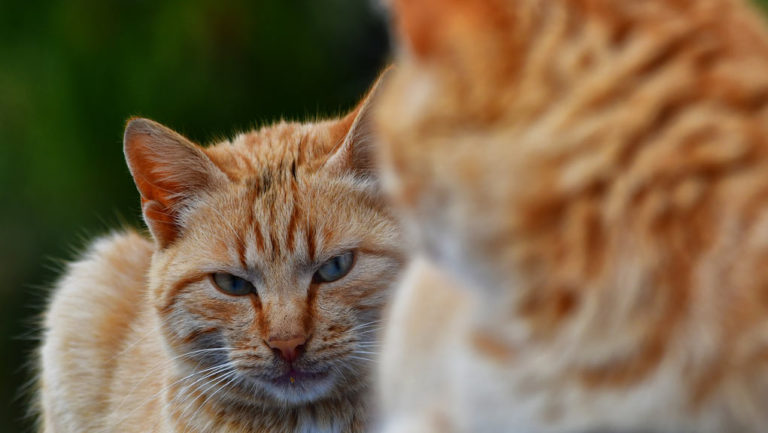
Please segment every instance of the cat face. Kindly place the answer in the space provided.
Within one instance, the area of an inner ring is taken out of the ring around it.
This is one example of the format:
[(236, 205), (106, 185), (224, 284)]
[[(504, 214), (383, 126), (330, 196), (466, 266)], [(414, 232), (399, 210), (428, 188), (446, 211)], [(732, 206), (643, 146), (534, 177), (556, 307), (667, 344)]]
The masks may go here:
[(367, 385), (366, 372), (375, 347), (379, 315), (402, 261), (398, 229), (379, 194), (376, 180), (371, 176), (360, 136), (364, 114), (360, 108), (342, 120), (306, 125), (282, 123), (206, 149), (198, 148), (171, 131), (145, 120), (133, 120), (126, 131), (126, 154), (142, 195), (145, 218), (159, 246), (150, 275), (150, 292), (168, 347), (183, 375), (208, 369), (206, 383), (221, 389), (220, 399), (298, 404), (356, 393)]

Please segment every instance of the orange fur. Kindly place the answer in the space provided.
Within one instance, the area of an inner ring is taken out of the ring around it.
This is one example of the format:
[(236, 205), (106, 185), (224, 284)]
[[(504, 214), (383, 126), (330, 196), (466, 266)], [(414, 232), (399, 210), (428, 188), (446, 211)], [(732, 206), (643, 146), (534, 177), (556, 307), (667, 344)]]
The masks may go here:
[[(362, 432), (368, 423), (370, 357), (376, 352), (378, 320), (390, 287), (403, 261), (399, 230), (380, 194), (378, 181), (369, 169), (367, 101), (344, 118), (308, 124), (282, 123), (237, 136), (234, 140), (203, 149), (161, 125), (142, 119), (131, 120), (126, 129), (125, 154), (140, 193), (145, 218), (155, 243), (129, 230), (97, 241), (82, 259), (72, 264), (57, 289), (46, 317), (41, 371), (43, 432), (115, 432)], [(354, 264), (348, 274), (335, 282), (317, 282), (312, 277), (319, 265), (345, 251), (354, 251)], [(251, 282), (256, 290), (244, 296), (233, 296), (218, 288), (212, 273), (229, 273)]]
[[(399, 67), (384, 90), (376, 120), (385, 144), (382, 154), (388, 189), (402, 210), (424, 256), (399, 295), (389, 327), (381, 378), (388, 431), (558, 431), (761, 432), (768, 428), (768, 233), (768, 33), (761, 17), (742, 0), (660, 0), (638, 1), (580, 0), (400, 0), (393, 3), (400, 43)], [(443, 310), (440, 320), (422, 313), (445, 294), (446, 279), (461, 287), (471, 310)], [(442, 375), (448, 383), (432, 394), (407, 381), (426, 373), (419, 365), (445, 366)], [(403, 403), (409, 393), (439, 402), (435, 411)], [(421, 331), (435, 339), (435, 351), (411, 346)], [(455, 324), (451, 334), (435, 333), (429, 319)], [(421, 365), (408, 358), (424, 357)]]

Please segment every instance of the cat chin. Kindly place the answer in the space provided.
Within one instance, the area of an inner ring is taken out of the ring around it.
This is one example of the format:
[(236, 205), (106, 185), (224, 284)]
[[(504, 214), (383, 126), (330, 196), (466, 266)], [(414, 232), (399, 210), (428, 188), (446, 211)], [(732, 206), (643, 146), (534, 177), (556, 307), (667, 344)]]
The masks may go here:
[(310, 403), (328, 396), (333, 390), (336, 385), (336, 379), (331, 372), (325, 372), (323, 373), (298, 373), (290, 374), (288, 373), (273, 379), (259, 379), (259, 384), (274, 398), (284, 404), (294, 405), (298, 405)]

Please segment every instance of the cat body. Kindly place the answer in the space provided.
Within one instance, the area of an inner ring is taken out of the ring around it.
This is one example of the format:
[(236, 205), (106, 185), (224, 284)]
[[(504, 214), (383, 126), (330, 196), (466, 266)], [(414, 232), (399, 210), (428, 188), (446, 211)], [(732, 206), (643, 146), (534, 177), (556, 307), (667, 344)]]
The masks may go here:
[(126, 126), (125, 156), (142, 197), (142, 210), (153, 240), (127, 230), (96, 241), (82, 259), (72, 264), (57, 288), (46, 317), (41, 376), (42, 430), (47, 433), (78, 432), (364, 432), (370, 410), (370, 361), (376, 350), (378, 322), (388, 291), (402, 263), (399, 228), (382, 199), (377, 181), (370, 169), (366, 135), (366, 103), (361, 103), (355, 111), (340, 119), (304, 124), (282, 122), (207, 148), (198, 147), (174, 132), (149, 120), (135, 119)]
[(409, 239), (415, 239), (421, 255), (409, 268), (392, 306), (380, 368), (383, 429), (387, 432), (768, 432), (768, 73), (768, 31), (759, 14), (744, 2), (733, 0), (660, 0), (638, 1), (566, 0), (404, 0), (393, 2), (399, 38), (398, 67), (382, 92), (376, 116), (382, 138), (385, 185), (403, 214)]

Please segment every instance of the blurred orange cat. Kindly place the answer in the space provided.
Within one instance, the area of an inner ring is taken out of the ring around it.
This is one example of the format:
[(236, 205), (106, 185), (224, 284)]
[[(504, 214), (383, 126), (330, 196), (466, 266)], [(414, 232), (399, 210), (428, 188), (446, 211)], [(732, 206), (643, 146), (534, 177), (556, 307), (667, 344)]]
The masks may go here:
[(370, 166), (368, 103), (364, 101), (355, 111), (340, 119), (304, 124), (282, 122), (205, 149), (170, 130), (145, 118), (130, 121), (125, 132), (125, 155), (141, 195), (142, 211), (155, 243), (130, 230), (97, 240), (59, 283), (45, 320), (41, 381), (42, 431), (47, 433), (82, 432), (363, 432), (368, 422), (371, 357), (375, 354), (380, 311), (403, 260), (399, 230), (379, 194), (379, 183)]
[(394, 301), (384, 345), (381, 374), (385, 432), (768, 432), (768, 31), (760, 14), (742, 0), (398, 0), (393, 3), (399, 38), (398, 68), (385, 88), (375, 115), (383, 138), (386, 188), (394, 197), (421, 252)]

